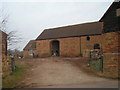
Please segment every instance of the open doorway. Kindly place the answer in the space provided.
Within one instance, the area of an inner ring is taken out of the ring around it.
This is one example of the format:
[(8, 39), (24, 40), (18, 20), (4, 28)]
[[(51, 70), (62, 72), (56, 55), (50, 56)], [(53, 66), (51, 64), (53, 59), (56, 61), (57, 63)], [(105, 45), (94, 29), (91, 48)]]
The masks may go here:
[(55, 41), (51, 41), (51, 55), (54, 56), (59, 56), (59, 41), (57, 40), (53, 40)]

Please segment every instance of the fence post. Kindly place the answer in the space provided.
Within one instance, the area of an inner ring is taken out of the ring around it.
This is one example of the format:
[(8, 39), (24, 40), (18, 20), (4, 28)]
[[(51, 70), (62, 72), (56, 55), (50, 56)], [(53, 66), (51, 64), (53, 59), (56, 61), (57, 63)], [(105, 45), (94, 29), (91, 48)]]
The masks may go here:
[(103, 65), (104, 63), (103, 62), (104, 58), (105, 57), (101, 56), (102, 66), (102, 73), (103, 71)]
[(102, 56), (98, 59), (100, 59), (100, 64), (101, 62), (100, 69), (103, 73), (103, 56)]
[(92, 59), (91, 51), (89, 52), (90, 54), (89, 53), (90, 57), (89, 60), (89, 64), (90, 66), (91, 57)]
[(15, 72), (15, 68), (16, 70), (15, 65), (15, 61), (13, 57), (11, 57), (11, 64), (12, 72)]

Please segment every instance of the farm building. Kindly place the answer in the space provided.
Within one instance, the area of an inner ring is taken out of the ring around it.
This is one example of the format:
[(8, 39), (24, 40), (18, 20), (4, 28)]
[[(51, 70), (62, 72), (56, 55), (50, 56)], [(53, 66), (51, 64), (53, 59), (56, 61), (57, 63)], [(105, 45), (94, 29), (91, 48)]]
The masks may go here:
[(36, 46), (37, 54), (39, 57), (43, 57), (55, 55), (55, 54), (59, 56), (80, 56), (82, 54), (84, 55), (82, 56), (89, 57), (88, 52), (90, 50), (95, 48), (93, 47), (97, 44), (98, 44), (100, 48), (101, 46), (101, 40), (96, 40), (100, 38), (101, 38), (102, 30), (103, 25), (102, 22), (91, 22), (93, 23), (88, 23), (75, 25), (62, 27), (57, 28), (49, 29), (44, 30), (38, 37), (36, 40)]
[(30, 40), (28, 44), (27, 44), (23, 50), (23, 57), (25, 58), (29, 58), (36, 57), (36, 41), (34, 40)]
[[(45, 30), (37, 37), (36, 42), (36, 46), (37, 54), (39, 57), (43, 57), (55, 55), (60, 56), (77, 56), (82, 55), (85, 57), (89, 57), (89, 54), (90, 50), (96, 49), (100, 49), (104, 53), (110, 52), (111, 50), (111, 54), (113, 52), (117, 52), (119, 51), (118, 40), (117, 42), (118, 38), (120, 29), (120, 2), (113, 2), (112, 4), (103, 16), (98, 22), (94, 22), (81, 24), (68, 26), (61, 27), (48, 29)], [(112, 48), (109, 48), (110, 47)]]
[(119, 41), (120, 37), (120, 1), (118, 2), (113, 2), (112, 4), (100, 20), (100, 22), (103, 22), (103, 33), (102, 35), (104, 39), (103, 38), (102, 45), (103, 50), (104, 62), (103, 66), (104, 68), (104, 72), (108, 72), (106, 73), (116, 75), (120, 74), (118, 73), (120, 69), (120, 62), (119, 64), (120, 60), (120, 45), (119, 43), (120, 39)]
[(7, 73), (11, 72), (11, 62), (9, 58), (7, 58), (7, 34), (0, 30), (0, 55), (1, 63), (0, 61), (1, 65), (2, 68), (0, 69), (2, 69), (1, 72), (1, 73), (5, 74), (3, 73)]

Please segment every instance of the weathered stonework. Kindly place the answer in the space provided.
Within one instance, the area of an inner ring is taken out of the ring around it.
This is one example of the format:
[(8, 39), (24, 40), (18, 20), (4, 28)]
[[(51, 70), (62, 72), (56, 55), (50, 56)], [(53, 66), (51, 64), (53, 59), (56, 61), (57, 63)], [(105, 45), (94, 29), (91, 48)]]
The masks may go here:
[[(24, 50), (23, 53), (23, 57), (26, 58), (33, 58), (33, 55), (32, 57), (29, 53), (29, 50)], [(34, 54), (34, 57), (37, 57), (37, 55), (36, 50), (33, 50)]]
[(90, 40), (87, 40), (87, 36), (81, 37), (81, 51), (84, 57), (90, 57), (90, 50), (93, 50), (94, 48), (94, 44), (99, 44), (100, 45), (100, 49), (102, 49), (102, 35), (95, 35), (93, 36), (89, 36), (90, 38)]
[(49, 45), (50, 40), (39, 40), (41, 41), (36, 41), (36, 45), (37, 55), (39, 57), (43, 57), (50, 56), (50, 43)]
[(23, 53), (23, 57), (26, 58), (31, 58), (30, 54), (29, 56), (29, 51), (28, 50), (24, 50)]
[(104, 63), (104, 72), (108, 74), (115, 75), (113, 76), (118, 76), (118, 72), (120, 72), (120, 67), (119, 69), (120, 65), (120, 46), (119, 41), (120, 35), (120, 31), (116, 31), (118, 32), (112, 32), (103, 34), (104, 39), (103, 42), (103, 49)]
[(118, 32), (112, 32), (103, 34), (103, 38), (104, 37), (102, 44), (103, 42), (103, 53), (116, 53), (120, 52), (120, 47), (119, 43), (120, 35), (120, 31), (116, 31)]
[(74, 37), (70, 38), (66, 38), (56, 39), (43, 40), (39, 40), (35, 41), (38, 43), (36, 44), (37, 52), (38, 56), (42, 57), (47, 56), (51, 56), (51, 51), (50, 47), (51, 41), (58, 40), (60, 43), (60, 56), (79, 56), (80, 54), (80, 37)]
[(90, 50), (92, 50), (94, 48), (94, 44), (98, 43), (98, 45), (99, 43), (102, 49), (101, 40), (99, 39), (103, 37), (101, 35), (97, 35), (95, 36), (90, 36), (89, 35), (90, 39), (88, 42), (86, 39), (87, 36), (79, 37), (71, 37), (65, 38), (55, 39), (41, 40), (37, 40), (36, 43), (36, 47), (38, 56), (43, 57), (47, 56), (51, 56), (51, 52), (50, 50), (51, 46), (50, 48), (51, 41), (58, 40), (60, 43), (60, 56), (80, 56), (80, 54), (83, 54), (84, 57), (89, 57), (90, 55), (88, 54)]
[(73, 37), (69, 38), (58, 39), (60, 42), (60, 55), (63, 56), (79, 56), (80, 54), (80, 37)]
[(36, 50), (36, 41), (34, 40), (30, 40), (23, 50), (23, 57), (26, 58), (32, 58), (37, 57)]
[(4, 74), (5, 73), (10, 73), (11, 71), (11, 59), (7, 57), (7, 34), (1, 31), (0, 32), (0, 47), (1, 53), (0, 51), (2, 62), (1, 61), (2, 68), (2, 72), (0, 72)]
[(103, 68), (104, 73), (114, 76), (116, 76), (117, 78), (119, 71), (120, 73), (120, 54), (118, 53), (104, 53), (104, 65), (103, 63), (104, 67), (103, 65), (104, 69)]

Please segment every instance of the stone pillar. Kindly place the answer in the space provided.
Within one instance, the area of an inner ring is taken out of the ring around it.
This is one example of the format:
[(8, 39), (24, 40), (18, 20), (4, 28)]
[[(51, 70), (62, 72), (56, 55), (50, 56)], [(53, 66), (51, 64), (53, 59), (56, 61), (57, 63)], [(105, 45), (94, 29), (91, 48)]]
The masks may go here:
[(103, 68), (104, 73), (114, 76), (118, 76), (118, 73), (120, 69), (118, 68), (120, 65), (119, 61), (120, 63), (120, 47), (119, 40), (118, 40), (120, 37), (120, 31), (116, 31), (118, 32), (111, 32), (103, 34), (104, 39), (103, 43), (102, 47), (103, 45), (103, 50), (104, 62), (104, 66), (103, 64), (104, 68), (104, 70)]

